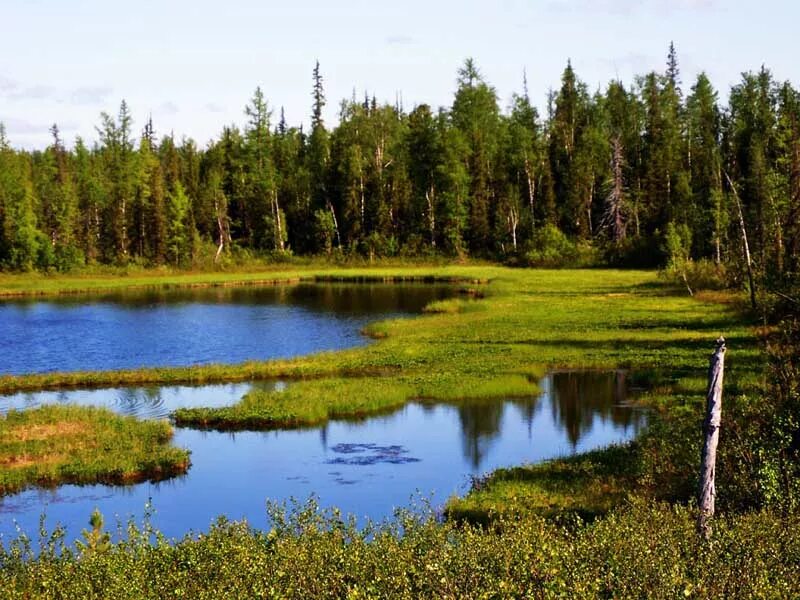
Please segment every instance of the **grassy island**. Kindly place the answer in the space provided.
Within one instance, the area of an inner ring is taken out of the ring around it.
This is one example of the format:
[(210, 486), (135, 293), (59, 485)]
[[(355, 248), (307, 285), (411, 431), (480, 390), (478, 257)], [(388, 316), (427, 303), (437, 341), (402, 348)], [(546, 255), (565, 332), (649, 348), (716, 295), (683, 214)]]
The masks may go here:
[(22, 411), (12, 411), (0, 418), (0, 495), (15, 492), (32, 485), (51, 487), (65, 483), (84, 484), (100, 483), (127, 484), (148, 480), (160, 480), (184, 473), (189, 467), (189, 451), (171, 446), (172, 428), (166, 421), (143, 421), (130, 417), (119, 416), (107, 410), (86, 407), (64, 406), (46, 406)]

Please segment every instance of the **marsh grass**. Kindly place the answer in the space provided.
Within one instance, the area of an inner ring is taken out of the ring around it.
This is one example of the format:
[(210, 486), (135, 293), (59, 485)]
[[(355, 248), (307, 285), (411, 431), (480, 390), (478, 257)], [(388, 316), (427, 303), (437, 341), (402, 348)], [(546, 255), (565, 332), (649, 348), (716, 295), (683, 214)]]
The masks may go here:
[[(206, 284), (303, 278), (331, 281), (452, 281), (481, 293), (434, 303), (421, 316), (375, 322), (365, 330), (377, 340), (365, 347), (268, 362), (111, 372), (51, 374), (0, 378), (3, 391), (80, 386), (192, 383), (257, 379), (284, 379), (290, 382), (284, 391), (252, 391), (233, 407), (182, 409), (173, 414), (178, 425), (225, 430), (290, 428), (319, 424), (334, 418), (360, 418), (389, 411), (415, 400), (457, 402), (537, 394), (536, 382), (551, 368), (631, 369), (637, 382), (650, 391), (640, 399), (653, 410), (651, 437), (641, 439), (631, 457), (639, 472), (606, 476), (603, 455), (556, 462), (490, 479), (492, 485), (450, 508), (485, 522), (490, 512), (514, 511), (524, 506), (544, 515), (567, 509), (585, 515), (600, 514), (623, 499), (625, 490), (667, 490), (669, 499), (685, 497), (692, 484), (691, 464), (702, 410), (704, 380), (708, 354), (720, 333), (728, 340), (726, 380), (742, 396), (759, 388), (763, 362), (753, 332), (734, 303), (726, 302), (720, 291), (706, 301), (688, 297), (685, 291), (667, 287), (653, 272), (610, 270), (533, 270), (471, 265), (438, 267), (275, 271), (270, 273), (166, 277), (158, 280), (169, 285)], [(619, 451), (609, 450), (609, 460), (619, 460)]]
[(67, 406), (44, 406), (39, 408), (22, 411), (12, 411), (0, 418), (0, 495), (15, 492), (31, 485), (53, 486), (65, 483), (85, 484), (102, 483), (128, 484), (146, 480), (160, 480), (185, 472), (189, 466), (189, 452), (171, 445), (172, 428), (167, 421), (141, 421), (131, 417), (122, 417), (104, 409)]
[(560, 458), (542, 463), (498, 469), (484, 477), (474, 479), (471, 491), (463, 498), (454, 497), (447, 503), (446, 514), (450, 519), (486, 525), (504, 520), (535, 515), (547, 517), (563, 517), (571, 513), (586, 521), (590, 521), (609, 512), (638, 490), (642, 470), (638, 445), (634, 442), (626, 445), (616, 445), (574, 456)]
[[(730, 512), (755, 479), (741, 459), (758, 444), (746, 427), (764, 403), (758, 399), (764, 364), (753, 332), (730, 296), (720, 292), (691, 299), (658, 281), (654, 273), (627, 271), (536, 271), (466, 266), (427, 270), (401, 270), (401, 276), (488, 280), (479, 299), (455, 299), (433, 304), (424, 316), (373, 323), (366, 331), (378, 340), (368, 347), (268, 363), (115, 373), (45, 375), (3, 379), (5, 388), (118, 383), (233, 380), (256, 378), (292, 379), (284, 391), (253, 391), (232, 407), (176, 412), (176, 421), (223, 429), (288, 427), (380, 413), (419, 399), (454, 403), (536, 393), (536, 382), (551, 368), (629, 368), (638, 401), (649, 410), (648, 427), (634, 442), (538, 464), (502, 469), (477, 480), (470, 494), (447, 504), (447, 521), (401, 513), (385, 524), (362, 527), (334, 512), (323, 514), (314, 505), (272, 514), (273, 528), (265, 533), (222, 519), (206, 533), (174, 542), (129, 528), (130, 538), (96, 553), (78, 552), (55, 539), (36, 553), (23, 538), (0, 550), (0, 587), (4, 597), (205, 598), (272, 597), (356, 598), (550, 598), (794, 597), (800, 587), (798, 518), (768, 511)], [(696, 537), (691, 499), (699, 450), (707, 358), (719, 333), (728, 339), (725, 430), (718, 463), (719, 514), (711, 544)], [(42, 429), (31, 426), (0, 436), (4, 443), (37, 444), (50, 436), (48, 427), (60, 427), (66, 438), (91, 435), (99, 424), (80, 421), (92, 409), (54, 414)], [(339, 279), (398, 276), (398, 271), (342, 271), (325, 275)], [(94, 446), (76, 465), (85, 470), (101, 459)], [(39, 455), (44, 473), (51, 469), (47, 457), (59, 451), (44, 449)], [(152, 460), (153, 450), (141, 452), (142, 460)], [(125, 430), (144, 424), (125, 421)]]

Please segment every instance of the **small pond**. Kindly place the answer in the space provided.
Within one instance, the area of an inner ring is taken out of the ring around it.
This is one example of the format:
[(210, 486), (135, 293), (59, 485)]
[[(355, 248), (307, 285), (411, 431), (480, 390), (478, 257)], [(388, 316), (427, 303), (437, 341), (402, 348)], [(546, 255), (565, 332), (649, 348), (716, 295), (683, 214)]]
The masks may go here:
[[(447, 404), (410, 403), (394, 413), (355, 422), (335, 421), (323, 427), (288, 431), (223, 433), (177, 428), (174, 443), (192, 450), (192, 465), (187, 475), (169, 481), (128, 486), (61, 486), (53, 490), (32, 489), (0, 499), (0, 536), (6, 540), (16, 535), (16, 527), (35, 535), (41, 515), (44, 511), (48, 528), (65, 524), (69, 540), (78, 537), (94, 507), (105, 513), (107, 526), (114, 528), (115, 516), (125, 521), (131, 516), (140, 521), (149, 499), (155, 510), (153, 524), (169, 537), (181, 536), (190, 530), (203, 531), (221, 513), (232, 519), (246, 519), (255, 527), (266, 527), (266, 500), (305, 499), (315, 493), (324, 507), (336, 506), (360, 518), (382, 519), (391, 515), (396, 507), (408, 506), (415, 496), (428, 498), (439, 507), (452, 495), (466, 492), (471, 477), (499, 467), (539, 461), (628, 440), (645, 424), (645, 413), (626, 403), (628, 390), (625, 372), (614, 372), (554, 372), (541, 381), (541, 395), (515, 399)], [(237, 401), (251, 384), (22, 394), (0, 398), (0, 412), (50, 402), (69, 402), (103, 405), (121, 413), (160, 418), (179, 406), (223, 405)]]
[(0, 375), (58, 371), (135, 369), (141, 367), (176, 366), (285, 358), (326, 350), (334, 350), (366, 344), (368, 340), (359, 331), (372, 320), (419, 312), (428, 303), (458, 294), (456, 286), (440, 284), (327, 284), (304, 283), (296, 285), (132, 291), (90, 296), (83, 295), (46, 299), (20, 299), (0, 301), (0, 330), (4, 349), (0, 354)]

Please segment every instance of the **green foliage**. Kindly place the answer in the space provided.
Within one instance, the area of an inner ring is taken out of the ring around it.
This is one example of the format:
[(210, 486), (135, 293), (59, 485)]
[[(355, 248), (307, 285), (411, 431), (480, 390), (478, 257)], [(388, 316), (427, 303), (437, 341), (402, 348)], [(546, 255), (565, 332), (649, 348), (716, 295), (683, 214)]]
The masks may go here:
[(559, 267), (574, 266), (579, 256), (577, 245), (554, 225), (547, 224), (535, 232), (531, 241), (531, 249), (525, 254), (524, 259), (529, 266), (544, 267)]
[(107, 532), (103, 531), (104, 525), (104, 520), (102, 514), (97, 508), (92, 513), (89, 520), (90, 530), (82, 530), (82, 536), (85, 542), (77, 541), (76, 545), (79, 551), (84, 557), (95, 553), (107, 552), (111, 547), (111, 535)]
[(173, 264), (179, 265), (185, 262), (189, 256), (191, 245), (191, 239), (187, 221), (188, 219), (190, 203), (181, 183), (177, 182), (174, 192), (168, 194), (167, 209), (167, 253)]
[(664, 237), (665, 241), (665, 248), (668, 259), (667, 268), (681, 271), (684, 270), (686, 264), (690, 259), (691, 237), (691, 232), (686, 224), (677, 224), (670, 222), (667, 226)]
[(715, 539), (710, 545), (696, 537), (691, 509), (637, 502), (589, 525), (578, 519), (559, 525), (534, 517), (503, 520), (491, 529), (452, 523), (439, 524), (430, 512), (402, 512), (390, 522), (359, 527), (334, 511), (322, 512), (313, 501), (290, 509), (270, 507), (271, 529), (267, 532), (252, 531), (246, 524), (218, 520), (207, 533), (170, 543), (147, 529), (129, 525), (126, 538), (103, 552), (77, 554), (60, 539), (44, 539), (44, 551), (36, 553), (21, 539), (0, 550), (0, 590), (7, 599), (45, 596), (51, 598), (101, 597), (110, 599), (185, 598), (432, 598), (677, 598), (775, 598), (792, 597), (800, 585), (798, 536), (786, 535), (800, 526), (797, 517), (782, 518), (768, 512), (719, 519), (715, 524)]
[(686, 285), (690, 290), (709, 289), (722, 289), (728, 286), (725, 266), (705, 259), (695, 261), (691, 257), (691, 243), (692, 237), (688, 226), (684, 224), (677, 225), (669, 223), (664, 236), (665, 253), (668, 257), (664, 273), (665, 278), (676, 285)]
[(56, 405), (21, 411), (11, 411), (0, 418), (0, 494), (7, 494), (32, 485), (54, 486), (63, 483), (128, 483), (150, 479), (155, 480), (167, 478), (186, 471), (189, 465), (189, 451), (171, 446), (172, 429), (166, 421), (140, 421), (130, 417), (122, 417), (103, 409)]
[(335, 236), (335, 223), (332, 215), (329, 210), (319, 209), (314, 214), (314, 226), (315, 237), (318, 245), (328, 256), (332, 253)]
[[(707, 260), (724, 266), (724, 275), (714, 275), (715, 282), (741, 288), (749, 275), (743, 256), (739, 203), (751, 250), (754, 287), (762, 291), (782, 285), (800, 266), (800, 228), (795, 199), (800, 196), (800, 94), (789, 82), (779, 83), (767, 68), (743, 74), (724, 107), (706, 74), (700, 73), (684, 96), (677, 51), (671, 46), (664, 71), (637, 76), (631, 86), (617, 80), (592, 94), (569, 61), (541, 117), (524, 81), (504, 112), (495, 91), (471, 58), (460, 67), (451, 105), (436, 109), (422, 104), (407, 114), (401, 103), (383, 103), (367, 95), (341, 101), (337, 126), (327, 129), (321, 115), (326, 102), (320, 65), (314, 67), (310, 132), (287, 124), (283, 110), (276, 126), (265, 93), (258, 87), (244, 109), (245, 123), (227, 127), (203, 149), (190, 139), (158, 138), (150, 120), (137, 141), (130, 109), (123, 101), (116, 115), (101, 114), (98, 143), (89, 149), (80, 138), (69, 151), (53, 126), (53, 143), (43, 151), (14, 150), (4, 135), (0, 144), (0, 268), (11, 270), (65, 271), (95, 264), (156, 266), (166, 264), (207, 268), (210, 245), (221, 249), (210, 264), (229, 267), (235, 247), (246, 256), (291, 251), (293, 256), (326, 255), (340, 261), (383, 256), (481, 257), (545, 266), (604, 264), (634, 268), (664, 267), (663, 235), (670, 223), (686, 225), (668, 271), (691, 287), (710, 278), (709, 269), (692, 264)], [(548, 225), (559, 229), (567, 239), (556, 239)]]

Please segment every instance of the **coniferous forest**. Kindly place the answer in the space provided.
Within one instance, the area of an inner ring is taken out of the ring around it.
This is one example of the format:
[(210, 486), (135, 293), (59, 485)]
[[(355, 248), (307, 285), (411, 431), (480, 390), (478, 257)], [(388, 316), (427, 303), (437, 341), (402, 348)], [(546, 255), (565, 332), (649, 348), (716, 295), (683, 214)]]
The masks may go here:
[(781, 82), (767, 68), (742, 74), (741, 81), (729, 90), (727, 106), (704, 73), (691, 82), (682, 81), (676, 50), (671, 44), (663, 73), (650, 72), (631, 82), (614, 81), (592, 92), (568, 62), (558, 88), (547, 93), (545, 115), (539, 112), (525, 81), (506, 109), (473, 60), (467, 59), (459, 70), (452, 106), (439, 108), (381, 103), (367, 94), (340, 102), (338, 126), (324, 123), (325, 90), (319, 62), (313, 70), (310, 128), (290, 126), (258, 87), (244, 109), (245, 125), (227, 127), (203, 149), (192, 140), (160, 135), (158, 123), (135, 124), (124, 100), (116, 115), (101, 114), (97, 141), (90, 146), (80, 138), (69, 146), (53, 124), (51, 144), (44, 150), (18, 151), (0, 128), (0, 264), (4, 270), (67, 270), (91, 264), (206, 265), (240, 254), (379, 256), (472, 256), (530, 265), (593, 264), (632, 266), (682, 265), (683, 276), (700, 265), (719, 275), (724, 264), (727, 282), (747, 283), (747, 277), (777, 281), (796, 270), (800, 249), (800, 93), (788, 82)]
[[(530, 90), (523, 71), (518, 92), (506, 104), (472, 58), (458, 68), (451, 105), (384, 103), (367, 91), (342, 101), (332, 119), (320, 62), (309, 72), (308, 124), (291, 124), (260, 87), (243, 104), (241, 123), (226, 126), (206, 145), (170, 134), (170, 123), (135, 122), (128, 103), (99, 117), (96, 140), (65, 139), (55, 123), (46, 148), (20, 148), (0, 124), (0, 321), (7, 353), (0, 367), (0, 540), (0, 598), (551, 598), (795, 598), (800, 587), (800, 264), (800, 90), (763, 66), (722, 90), (705, 75), (683, 77), (674, 45), (668, 46), (663, 69), (591, 89), (568, 62), (552, 90)], [(132, 503), (147, 498), (140, 527)]]

